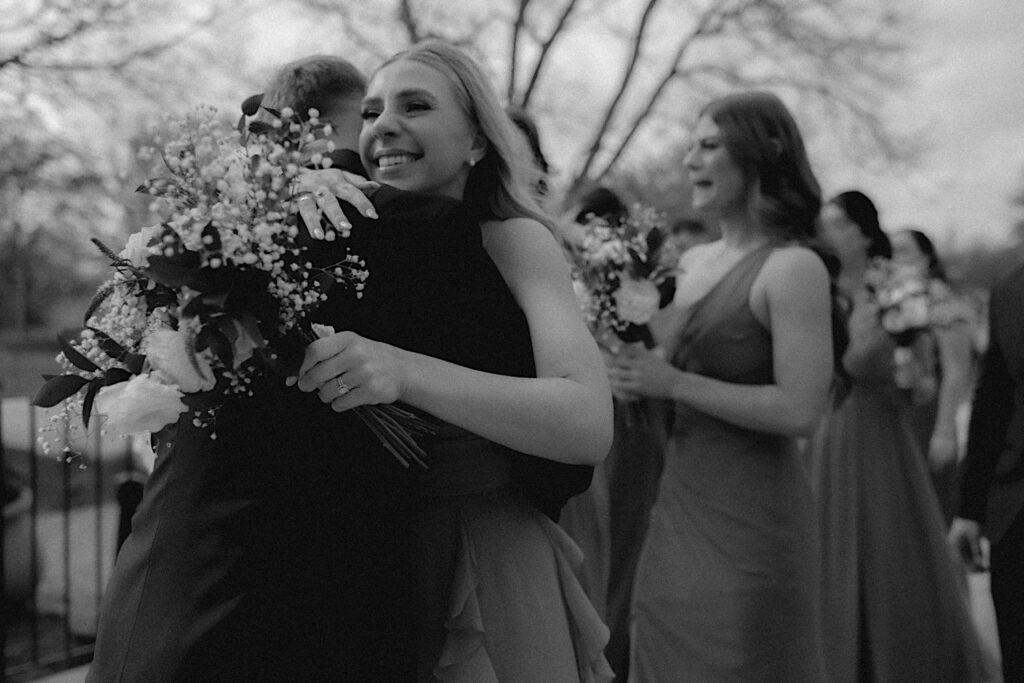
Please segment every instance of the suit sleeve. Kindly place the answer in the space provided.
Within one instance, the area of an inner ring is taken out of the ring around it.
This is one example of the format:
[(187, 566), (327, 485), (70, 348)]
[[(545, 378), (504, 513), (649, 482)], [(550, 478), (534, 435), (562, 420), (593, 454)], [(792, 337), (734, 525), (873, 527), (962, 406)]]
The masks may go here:
[(981, 371), (973, 400), (962, 484), (962, 494), (960, 516), (984, 524), (989, 489), (993, 479), (997, 462), (1004, 447), (1006, 433), (1012, 416), (1014, 384), (1007, 366), (999, 332), (998, 322), (1002, 301), (1002, 293), (997, 289), (992, 292), (989, 318), (990, 334), (990, 344), (983, 358)]

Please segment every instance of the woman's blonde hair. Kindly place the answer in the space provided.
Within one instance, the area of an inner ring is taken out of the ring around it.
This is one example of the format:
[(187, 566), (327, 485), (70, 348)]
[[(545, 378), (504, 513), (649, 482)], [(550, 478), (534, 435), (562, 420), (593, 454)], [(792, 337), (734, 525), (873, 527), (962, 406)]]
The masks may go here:
[(416, 61), (433, 68), (447, 77), (454, 86), (458, 103), (471, 122), (487, 140), (487, 150), (484, 156), (470, 171), (463, 199), (476, 213), (480, 220), (503, 219), (526, 217), (536, 220), (552, 230), (556, 227), (554, 220), (541, 208), (532, 189), (534, 176), (532, 155), (522, 135), (505, 111), (479, 64), (465, 52), (441, 40), (432, 39), (420, 42), (388, 59), (380, 68), (402, 60)]

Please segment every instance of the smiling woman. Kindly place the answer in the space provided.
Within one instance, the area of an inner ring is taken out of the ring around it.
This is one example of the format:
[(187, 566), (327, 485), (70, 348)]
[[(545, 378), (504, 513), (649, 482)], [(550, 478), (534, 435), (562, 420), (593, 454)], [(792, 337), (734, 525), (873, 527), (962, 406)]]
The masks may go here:
[(472, 123), (456, 98), (454, 85), (451, 80), (432, 67), (412, 61), (400, 61), (381, 68), (374, 77), (362, 106), (364, 125), (360, 140), (360, 150), (364, 165), (380, 181), (401, 189), (420, 191), (462, 199), (470, 169), (486, 154), (486, 139), (475, 131)]
[[(579, 312), (564, 256), (531, 190), (530, 153), (477, 64), (455, 47), (429, 40), (388, 60), (371, 78), (362, 105), (361, 159), (371, 178), (383, 185), (379, 193), (403, 191), (456, 203), (473, 222), (427, 233), (412, 225), (398, 233), (389, 256), (431, 261), (410, 295), (424, 303), (404, 321), (405, 343), (387, 343), (346, 330), (316, 341), (309, 348), (297, 384), (342, 413), (358, 405), (401, 401), (445, 421), (436, 439), (423, 440), (431, 468), (417, 477), (412, 522), (412, 556), (418, 680), (592, 681), (611, 677), (602, 652), (608, 634), (581, 590), (573, 568), (580, 561), (579, 550), (554, 522), (561, 504), (537, 506), (535, 494), (568, 465), (592, 465), (607, 454), (611, 435), (611, 403), (603, 362)], [(334, 169), (308, 172), (298, 189), (345, 191), (346, 178)], [(339, 376), (349, 391), (336, 390)]]

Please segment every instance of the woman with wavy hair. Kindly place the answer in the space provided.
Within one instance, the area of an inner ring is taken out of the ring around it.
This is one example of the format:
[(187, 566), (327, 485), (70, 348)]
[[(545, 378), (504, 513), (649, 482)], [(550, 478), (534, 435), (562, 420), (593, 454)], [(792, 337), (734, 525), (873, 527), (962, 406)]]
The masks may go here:
[(806, 245), (814, 235), (821, 196), (794, 119), (779, 98), (767, 92), (744, 92), (713, 101), (701, 112), (685, 162), (693, 190), (693, 207), (720, 224), (721, 239), (689, 249), (682, 258), (675, 299), (676, 327), (665, 358), (639, 350), (619, 361), (611, 376), (613, 389), (674, 401), (675, 415), (661, 480), (636, 574), (633, 603), (630, 681), (670, 681), (683, 676), (702, 681), (821, 681), (823, 677), (815, 595), (814, 554), (808, 551), (815, 534), (812, 494), (796, 441), (814, 430), (829, 391), (833, 362), (829, 275), (823, 260)]

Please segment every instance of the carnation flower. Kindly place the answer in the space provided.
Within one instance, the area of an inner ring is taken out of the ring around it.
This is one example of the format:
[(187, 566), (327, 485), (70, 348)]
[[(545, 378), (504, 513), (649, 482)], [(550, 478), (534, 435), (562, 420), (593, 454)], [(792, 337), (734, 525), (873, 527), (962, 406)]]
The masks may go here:
[(613, 293), (619, 318), (626, 322), (640, 325), (648, 323), (659, 308), (660, 294), (655, 284), (649, 280), (640, 280), (624, 277), (619, 288)]
[(188, 347), (184, 330), (161, 329), (150, 332), (147, 336), (144, 343), (147, 359), (154, 370), (172, 384), (176, 384), (184, 393), (194, 393), (210, 390), (216, 385), (208, 353), (193, 353)]
[(96, 412), (107, 417), (107, 427), (113, 427), (118, 433), (127, 434), (146, 431), (155, 432), (167, 425), (177, 421), (178, 417), (188, 409), (181, 399), (183, 394), (177, 387), (158, 381), (148, 374), (135, 375), (130, 381), (119, 383), (100, 389), (96, 397), (95, 404)]

